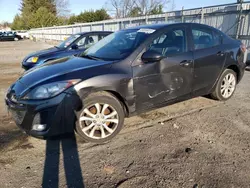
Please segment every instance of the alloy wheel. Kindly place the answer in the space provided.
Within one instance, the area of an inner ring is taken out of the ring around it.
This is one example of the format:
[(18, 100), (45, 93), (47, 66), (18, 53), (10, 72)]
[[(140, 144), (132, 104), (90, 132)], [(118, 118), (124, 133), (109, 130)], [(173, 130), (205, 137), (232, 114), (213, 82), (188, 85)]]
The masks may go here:
[(228, 98), (231, 97), (234, 92), (234, 91), (236, 87), (236, 80), (235, 76), (231, 73), (230, 73), (226, 75), (223, 80), (221, 86), (221, 94), (224, 98)]
[(117, 112), (111, 105), (107, 104), (96, 103), (96, 104), (89, 106), (84, 109), (80, 115), (79, 123), (82, 131), (85, 135), (93, 139), (103, 139), (108, 137), (113, 134), (116, 129), (118, 125), (119, 121), (118, 113)]

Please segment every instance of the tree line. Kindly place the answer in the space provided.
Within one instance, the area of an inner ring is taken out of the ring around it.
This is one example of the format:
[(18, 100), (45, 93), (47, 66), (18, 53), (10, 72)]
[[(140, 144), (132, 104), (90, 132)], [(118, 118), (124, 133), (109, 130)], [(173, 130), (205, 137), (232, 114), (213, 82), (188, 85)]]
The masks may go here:
[(15, 16), (11, 26), (12, 30), (28, 30), (32, 28), (48, 27), (51, 26), (72, 24), (79, 23), (83, 23), (99, 21), (115, 18), (131, 17), (163, 13), (164, 9), (170, 2), (170, 0), (108, 0), (105, 5), (105, 8), (100, 9), (96, 10), (90, 10), (82, 12), (78, 15), (70, 15), (69, 4), (69, 0), (22, 0), (20, 7), (20, 13)]

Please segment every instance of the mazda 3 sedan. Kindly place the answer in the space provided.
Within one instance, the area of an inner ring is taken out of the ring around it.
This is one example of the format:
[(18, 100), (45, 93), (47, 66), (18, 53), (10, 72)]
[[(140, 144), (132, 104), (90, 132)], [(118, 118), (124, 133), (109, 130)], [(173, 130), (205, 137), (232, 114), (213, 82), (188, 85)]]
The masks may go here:
[(71, 35), (71, 36), (64, 41), (57, 45), (51, 48), (32, 53), (25, 57), (22, 63), (22, 67), (26, 70), (42, 64), (49, 61), (73, 55), (77, 55), (82, 53), (83, 52), (92, 45), (94, 44), (103, 38), (112, 33), (113, 32), (105, 31), (95, 31), (91, 32), (84, 32)]
[(91, 47), (78, 57), (68, 57), (50, 62), (26, 72), (9, 88), (6, 97), (6, 103), (17, 125), (27, 133), (36, 137), (46, 138), (51, 136), (76, 131), (84, 140), (99, 143), (108, 141), (116, 135), (123, 128), (124, 118), (191, 98), (210, 94), (216, 100), (224, 101), (233, 96), (237, 85), (243, 77), (245, 66), (246, 47), (239, 41), (232, 39), (218, 30), (209, 26), (192, 23), (182, 23), (180, 24), (148, 25), (122, 30), (108, 36)]

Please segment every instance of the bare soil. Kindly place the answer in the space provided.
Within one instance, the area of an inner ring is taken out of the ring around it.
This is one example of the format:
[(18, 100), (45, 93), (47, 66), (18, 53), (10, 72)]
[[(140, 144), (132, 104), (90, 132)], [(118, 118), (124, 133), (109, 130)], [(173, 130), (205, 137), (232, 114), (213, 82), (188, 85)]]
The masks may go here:
[(20, 63), (24, 56), (33, 51), (49, 47), (47, 44), (29, 41), (20, 41), (18, 42), (8, 42), (0, 43), (0, 164), (0, 187), (5, 188), (69, 187), (106, 188), (116, 187), (123, 188), (151, 188), (162, 187), (177, 188), (181, 187), (200, 188), (227, 188), (250, 187), (250, 104), (249, 93), (250, 73), (246, 73), (233, 98), (224, 103), (215, 101), (202, 97), (190, 100), (127, 119), (123, 130), (118, 136), (108, 143), (100, 145), (84, 142), (74, 135), (66, 135), (45, 141), (29, 137), (18, 129), (5, 110), (4, 95), (9, 85), (17, 79), (23, 71), (20, 67)]

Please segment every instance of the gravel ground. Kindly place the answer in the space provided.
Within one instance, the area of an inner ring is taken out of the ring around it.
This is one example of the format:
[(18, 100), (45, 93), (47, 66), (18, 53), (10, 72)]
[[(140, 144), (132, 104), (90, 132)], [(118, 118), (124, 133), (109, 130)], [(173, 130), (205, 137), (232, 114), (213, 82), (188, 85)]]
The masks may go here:
[[(120, 134), (109, 143), (101, 145), (85, 143), (73, 135), (68, 135), (45, 141), (29, 137), (21, 132), (3, 109), (4, 107), (2, 99), (0, 103), (0, 184), (2, 188), (8, 187), (12, 188), (21, 187), (25, 188), (50, 187), (65, 187), (110, 188), (114, 187), (125, 188), (151, 188), (162, 187), (177, 188), (181, 187), (200, 188), (227, 188), (250, 187), (250, 129), (249, 125), (250, 119), (250, 100), (248, 96), (250, 92), (249, 84), (250, 80), (250, 75), (247, 71), (233, 98), (224, 103), (218, 102), (205, 98), (197, 98), (127, 119), (124, 128)], [(21, 73), (19, 62), (28, 52), (47, 47), (48, 45), (26, 41), (11, 43), (0, 43), (0, 65), (1, 69), (0, 92), (0, 98), (4, 99), (4, 92), (7, 88)]]

